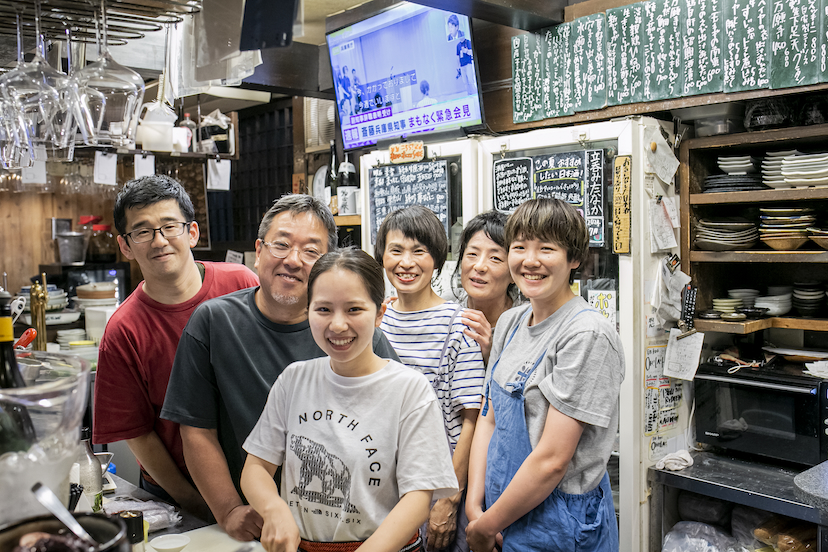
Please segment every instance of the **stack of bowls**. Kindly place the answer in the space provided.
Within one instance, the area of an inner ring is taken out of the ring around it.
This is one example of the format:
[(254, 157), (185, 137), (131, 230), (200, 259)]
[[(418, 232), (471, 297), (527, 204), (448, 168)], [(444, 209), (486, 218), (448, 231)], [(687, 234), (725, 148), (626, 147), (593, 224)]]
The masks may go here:
[(735, 299), (741, 299), (742, 303), (741, 307), (750, 308), (754, 307), (755, 300), (759, 295), (759, 291), (754, 289), (732, 289), (728, 291), (728, 297)]
[[(52, 284), (47, 284), (48, 297), (46, 307), (46, 311), (56, 311), (63, 310), (68, 304), (68, 298), (65, 291)], [(20, 295), (26, 298), (26, 303), (23, 312), (30, 312), (31, 301), (30, 294), (31, 286), (26, 286), (21, 288)]]
[(87, 307), (98, 307), (115, 306), (118, 302), (117, 295), (118, 291), (116, 282), (97, 282), (78, 286), (76, 289), (77, 296), (73, 299), (77, 309), (83, 311)]
[(794, 284), (792, 304), (800, 315), (805, 316), (815, 316), (822, 308), (825, 296), (825, 292), (820, 282), (799, 282)]
[(734, 313), (736, 308), (739, 308), (743, 306), (742, 298), (716, 298), (712, 300), (714, 310), (724, 313)]
[(766, 314), (769, 316), (780, 316), (789, 312), (792, 307), (792, 293), (788, 293), (781, 295), (770, 295), (762, 297), (757, 297), (754, 304), (758, 308), (767, 308), (768, 310)]
[(79, 341), (86, 340), (86, 331), (83, 329), (67, 329), (67, 330), (58, 330), (56, 340), (62, 351), (70, 349), (70, 343)]
[(777, 286), (768, 286), (768, 295), (780, 295), (791, 294), (793, 290), (793, 285), (779, 285)]

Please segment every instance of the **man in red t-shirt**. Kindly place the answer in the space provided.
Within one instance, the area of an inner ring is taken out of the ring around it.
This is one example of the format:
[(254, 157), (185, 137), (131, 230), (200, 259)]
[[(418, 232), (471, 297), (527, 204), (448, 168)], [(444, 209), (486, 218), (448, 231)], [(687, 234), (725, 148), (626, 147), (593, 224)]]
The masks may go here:
[(101, 340), (95, 386), (94, 425), (93, 439), (96, 444), (125, 440), (141, 466), (141, 487), (165, 499), (171, 499), (190, 512), (208, 520), (210, 510), (193, 484), (185, 465), (179, 425), (159, 417), (180, 336), (193, 310), (204, 301), (234, 291), (258, 285), (258, 277), (243, 265), (228, 263), (195, 262), (191, 250), (198, 242), (199, 230), (191, 200), (182, 186), (172, 178), (155, 175), (132, 180), (126, 184), (115, 201), (114, 217), (119, 247), (125, 257), (138, 263), (144, 279), (111, 317)]

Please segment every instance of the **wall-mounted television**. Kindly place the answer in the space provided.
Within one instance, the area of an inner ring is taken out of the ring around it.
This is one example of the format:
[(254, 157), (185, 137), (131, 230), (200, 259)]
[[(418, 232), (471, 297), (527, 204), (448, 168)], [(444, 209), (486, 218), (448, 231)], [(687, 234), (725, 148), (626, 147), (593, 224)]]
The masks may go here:
[(344, 148), (351, 149), (389, 142), (404, 136), (420, 139), (443, 137), (483, 126), (483, 114), (476, 57), (472, 40), (470, 18), (463, 15), (415, 4), (403, 2), (373, 16), (328, 34), (327, 38)]

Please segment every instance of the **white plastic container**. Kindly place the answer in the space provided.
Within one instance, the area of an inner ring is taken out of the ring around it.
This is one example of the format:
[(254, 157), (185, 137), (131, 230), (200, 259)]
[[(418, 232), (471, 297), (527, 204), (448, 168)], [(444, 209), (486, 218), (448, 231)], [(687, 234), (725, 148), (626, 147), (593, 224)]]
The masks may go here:
[(142, 121), (138, 126), (136, 134), (136, 143), (141, 144), (143, 150), (173, 152), (173, 134), (174, 124), (171, 122), (150, 122)]
[(97, 343), (99, 343), (107, 323), (109, 319), (115, 311), (117, 307), (86, 307), (84, 311), (86, 332), (88, 340), (93, 340)]

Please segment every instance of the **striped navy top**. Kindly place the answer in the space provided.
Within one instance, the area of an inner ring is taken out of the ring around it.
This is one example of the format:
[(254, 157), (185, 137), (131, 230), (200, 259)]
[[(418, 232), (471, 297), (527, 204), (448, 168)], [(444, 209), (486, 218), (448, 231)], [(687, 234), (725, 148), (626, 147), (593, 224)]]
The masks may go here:
[[(462, 426), (462, 409), (480, 407), (485, 377), (485, 368), (479, 344), (462, 332), (466, 327), (461, 320), (462, 312), (458, 313), (449, 327), (452, 316), (459, 306), (455, 303), (446, 302), (440, 305), (420, 311), (402, 312), (388, 306), (380, 327), (404, 364), (420, 371), (426, 375), (437, 395), (442, 411), (446, 431), (453, 451), (461, 432)], [(442, 363), (440, 358), (443, 346), (448, 338), (448, 344)]]

